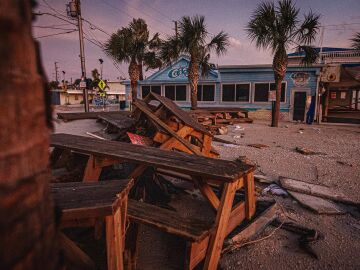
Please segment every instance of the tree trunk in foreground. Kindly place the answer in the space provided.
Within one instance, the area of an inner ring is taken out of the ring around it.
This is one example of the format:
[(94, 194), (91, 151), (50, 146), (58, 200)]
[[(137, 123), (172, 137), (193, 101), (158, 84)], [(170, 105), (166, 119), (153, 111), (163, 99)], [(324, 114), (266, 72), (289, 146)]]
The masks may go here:
[(287, 65), (286, 51), (285, 53), (285, 57), (284, 54), (280, 52), (275, 54), (273, 62), (274, 77), (275, 81), (276, 89), (276, 98), (275, 107), (273, 108), (274, 112), (273, 114), (271, 126), (274, 127), (278, 127), (279, 118), (280, 114), (281, 89), (283, 79), (284, 79), (286, 71)]
[(188, 77), (190, 85), (191, 95), (190, 93), (191, 101), (191, 108), (192, 110), (196, 110), (197, 108), (197, 88), (199, 77), (199, 66), (198, 62), (192, 59), (190, 62), (189, 67)]
[(2, 42), (0, 42), (0, 94), (1, 98), (0, 115), (0, 232), (0, 263), (1, 269), (22, 269), (26, 270), (39, 269), (58, 269), (58, 257), (53, 205), (50, 198), (49, 181), (51, 177), (48, 169), (49, 129), (47, 125), (47, 112), (42, 78), (38, 73), (34, 42), (31, 36), (31, 1), (1, 0), (0, 5), (0, 35)]

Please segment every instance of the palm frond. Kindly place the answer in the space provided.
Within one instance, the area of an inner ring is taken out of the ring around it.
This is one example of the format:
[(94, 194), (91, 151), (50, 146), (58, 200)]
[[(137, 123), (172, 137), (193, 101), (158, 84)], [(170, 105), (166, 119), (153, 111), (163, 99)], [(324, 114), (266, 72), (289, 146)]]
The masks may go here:
[(300, 44), (309, 45), (313, 42), (314, 42), (318, 33), (320, 26), (320, 15), (316, 14), (311, 11), (309, 13), (304, 16), (304, 20), (303, 22), (300, 26), (296, 34), (296, 37)]
[(173, 37), (169, 37), (167, 40), (162, 43), (160, 51), (160, 56), (163, 61), (167, 64), (171, 64), (171, 62), (177, 59), (180, 55), (180, 54), (183, 50), (182, 48), (182, 44), (180, 40), (174, 36)]
[(299, 22), (298, 17), (299, 11), (300, 10), (296, 8), (294, 3), (290, 0), (285, 0), (283, 1), (279, 1), (278, 3), (278, 7), (276, 8), (277, 20), (277, 31), (278, 29), (279, 38), (282, 43), (286, 43), (287, 39), (291, 36), (293, 32), (295, 32), (297, 25)]
[(319, 56), (319, 53), (317, 49), (316, 51), (316, 48), (312, 46), (299, 46), (298, 49), (298, 51), (304, 53), (304, 56), (302, 60), (302, 64), (305, 66), (309, 66), (316, 62)]
[(270, 47), (274, 49), (275, 47), (276, 38), (273, 38), (277, 35), (276, 22), (276, 18), (275, 7), (273, 2), (262, 2), (254, 12), (251, 17), (246, 29), (246, 30), (251, 41), (255, 41), (257, 47), (267, 49)]
[(352, 48), (353, 48), (357, 50), (360, 50), (360, 32), (359, 32), (351, 39), (352, 42), (352, 46), (351, 44)]
[(229, 45), (229, 38), (228, 34), (223, 31), (222, 31), (216, 35), (216, 36), (212, 38), (212, 40), (208, 43), (207, 48), (209, 51), (214, 50), (215, 50), (216, 54), (219, 56), (226, 53), (227, 49), (227, 48)]

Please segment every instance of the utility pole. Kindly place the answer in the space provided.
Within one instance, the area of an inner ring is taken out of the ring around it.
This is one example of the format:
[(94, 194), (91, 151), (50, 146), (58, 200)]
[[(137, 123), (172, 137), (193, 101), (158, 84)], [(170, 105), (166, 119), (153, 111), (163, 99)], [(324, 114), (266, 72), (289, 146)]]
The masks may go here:
[(175, 21), (173, 21), (175, 25), (175, 31), (176, 39), (178, 39), (178, 23), (175, 19)]
[(100, 64), (100, 77), (102, 80), (103, 74), (103, 61), (104, 63), (103, 59), (100, 58), (99, 60)]
[(58, 62), (54, 62), (55, 68), (55, 81), (58, 82), (58, 65), (57, 67)]
[[(85, 60), (84, 45), (84, 41), (82, 25), (81, 9), (81, 5), (80, 0), (74, 0), (68, 4), (68, 15), (76, 19), (77, 17), (79, 34), (80, 48), (81, 71), (82, 74), (81, 78), (86, 82), (86, 75)], [(89, 107), (88, 92), (87, 85), (83, 90), (83, 95), (85, 113), (89, 111)]]

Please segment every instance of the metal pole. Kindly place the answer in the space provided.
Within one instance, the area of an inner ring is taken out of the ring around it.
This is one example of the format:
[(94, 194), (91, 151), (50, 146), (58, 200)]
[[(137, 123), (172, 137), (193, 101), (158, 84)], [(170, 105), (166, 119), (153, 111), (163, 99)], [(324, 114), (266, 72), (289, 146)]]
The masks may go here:
[[(82, 24), (81, 9), (81, 5), (80, 0), (75, 0), (76, 2), (77, 11), (78, 27), (79, 31), (80, 51), (81, 69), (82, 73), (82, 77), (84, 77), (86, 83), (86, 73), (85, 62), (84, 43), (83, 33)], [(84, 106), (85, 112), (89, 112), (88, 90), (86, 86), (84, 90), (83, 89), (83, 94)]]
[(55, 81), (58, 82), (58, 68), (57, 63), (59, 62), (54, 62), (55, 68)]

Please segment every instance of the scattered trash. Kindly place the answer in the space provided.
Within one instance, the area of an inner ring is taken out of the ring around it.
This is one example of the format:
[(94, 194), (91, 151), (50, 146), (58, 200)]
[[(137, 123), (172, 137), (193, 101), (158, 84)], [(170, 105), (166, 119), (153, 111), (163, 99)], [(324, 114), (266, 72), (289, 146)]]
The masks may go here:
[(222, 127), (218, 128), (218, 131), (220, 135), (226, 135), (228, 132), (228, 128), (225, 126), (220, 126)]
[(266, 148), (270, 147), (268, 145), (260, 144), (248, 144), (249, 147), (252, 147), (260, 149)]
[(310, 244), (318, 241), (324, 239), (324, 235), (318, 231), (314, 229), (310, 229), (301, 225), (297, 224), (293, 222), (282, 222), (278, 219), (276, 219), (272, 221), (271, 225), (278, 227), (280, 226), (280, 228), (291, 232), (295, 233), (300, 236), (298, 239), (299, 247), (305, 252), (314, 258), (318, 259), (318, 255), (310, 245)]
[(239, 139), (243, 137), (239, 135), (236, 135), (232, 138), (237, 139)]
[(226, 144), (231, 144), (240, 145), (235, 142), (227, 140), (217, 137), (214, 136), (213, 139), (213, 141), (220, 142)]
[(316, 152), (309, 149), (300, 147), (296, 147), (295, 150), (300, 153), (304, 155), (316, 155), (323, 154), (325, 153)]
[(254, 175), (254, 180), (259, 182), (262, 183), (266, 183), (271, 184), (278, 181), (277, 180), (277, 179), (272, 178), (265, 175)]
[(234, 130), (236, 131), (240, 131), (245, 130), (245, 128), (240, 126), (241, 125), (236, 125)]
[(339, 164), (351, 167), (353, 167), (353, 164), (343, 161), (337, 161), (338, 164), (339, 162)]
[(276, 184), (272, 184), (262, 190), (262, 195), (269, 193), (273, 195), (281, 196), (286, 197), (288, 196), (288, 193), (286, 191)]
[(224, 147), (235, 148), (239, 147), (239, 145), (231, 144), (224, 143), (223, 145)]

